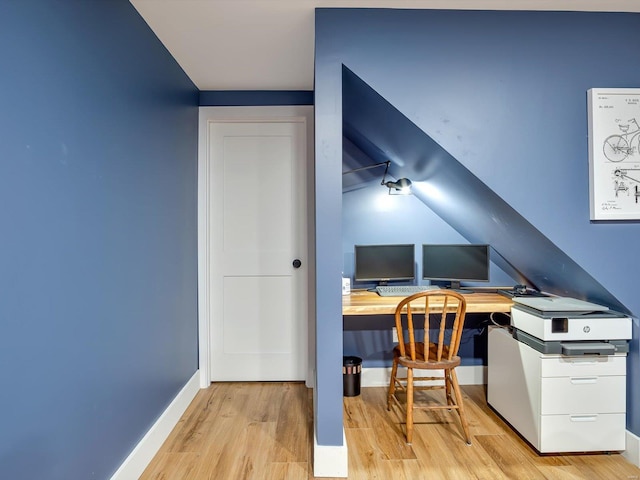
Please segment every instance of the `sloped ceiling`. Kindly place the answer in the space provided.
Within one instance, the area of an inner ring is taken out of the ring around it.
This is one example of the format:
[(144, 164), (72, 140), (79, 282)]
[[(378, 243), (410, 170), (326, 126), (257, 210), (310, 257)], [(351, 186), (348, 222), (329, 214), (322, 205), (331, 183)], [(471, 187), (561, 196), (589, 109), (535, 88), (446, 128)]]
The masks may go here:
[[(394, 178), (407, 177), (413, 181), (413, 194), (470, 242), (490, 244), (497, 255), (492, 255), (492, 261), (512, 277), (534, 288), (559, 295), (588, 300), (621, 312), (630, 313), (624, 305), (588, 273), (456, 159), (347, 67), (343, 67), (343, 134), (350, 146), (350, 151), (361, 153), (348, 156), (349, 168), (360, 168), (383, 161), (391, 161), (389, 171)], [(382, 172), (375, 177), (362, 179), (362, 182), (378, 180)]]

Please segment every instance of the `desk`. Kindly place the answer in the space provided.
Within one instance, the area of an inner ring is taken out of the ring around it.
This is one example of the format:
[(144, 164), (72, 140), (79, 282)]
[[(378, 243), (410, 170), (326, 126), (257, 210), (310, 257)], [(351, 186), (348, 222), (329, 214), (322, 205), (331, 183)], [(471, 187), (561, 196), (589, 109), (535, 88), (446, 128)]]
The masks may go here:
[[(396, 306), (403, 297), (383, 297), (374, 292), (363, 290), (353, 290), (350, 295), (346, 295), (342, 297), (342, 306), (343, 316), (374, 315), (394, 315)], [(467, 313), (479, 313), (510, 312), (513, 303), (512, 299), (493, 292), (476, 292), (464, 295), (467, 305)], [(413, 311), (417, 313), (422, 311), (416, 308)]]

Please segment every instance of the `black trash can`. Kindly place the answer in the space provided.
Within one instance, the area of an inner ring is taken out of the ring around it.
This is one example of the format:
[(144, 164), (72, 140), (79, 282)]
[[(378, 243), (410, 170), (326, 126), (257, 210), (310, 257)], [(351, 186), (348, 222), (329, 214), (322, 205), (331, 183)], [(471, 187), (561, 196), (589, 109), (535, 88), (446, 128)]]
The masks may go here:
[(343, 391), (345, 397), (351, 397), (360, 395), (362, 359), (354, 356), (343, 356)]

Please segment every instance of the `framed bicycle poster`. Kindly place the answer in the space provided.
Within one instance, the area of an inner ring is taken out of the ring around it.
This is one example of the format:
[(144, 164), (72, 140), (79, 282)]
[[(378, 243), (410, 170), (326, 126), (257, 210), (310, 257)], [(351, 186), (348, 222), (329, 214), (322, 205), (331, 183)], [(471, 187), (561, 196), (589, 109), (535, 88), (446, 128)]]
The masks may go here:
[(590, 187), (590, 220), (640, 220), (640, 89), (608, 89), (594, 88), (587, 91), (588, 103), (589, 169)]

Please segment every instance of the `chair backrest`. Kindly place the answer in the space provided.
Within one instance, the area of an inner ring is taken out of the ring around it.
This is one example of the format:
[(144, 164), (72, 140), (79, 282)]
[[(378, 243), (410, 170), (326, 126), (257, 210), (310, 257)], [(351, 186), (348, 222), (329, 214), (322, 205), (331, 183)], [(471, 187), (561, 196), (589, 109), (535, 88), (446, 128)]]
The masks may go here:
[[(395, 312), (395, 321), (401, 355), (416, 361), (416, 344), (421, 342), (416, 340), (416, 330), (424, 329), (424, 337), (421, 343), (424, 343), (425, 361), (429, 361), (429, 356), (434, 361), (451, 360), (458, 353), (466, 312), (466, 302), (462, 294), (449, 290), (444, 289), (421, 292), (405, 298), (397, 305)], [(430, 333), (430, 315), (437, 320), (437, 327)], [(430, 343), (433, 351), (429, 353)]]

